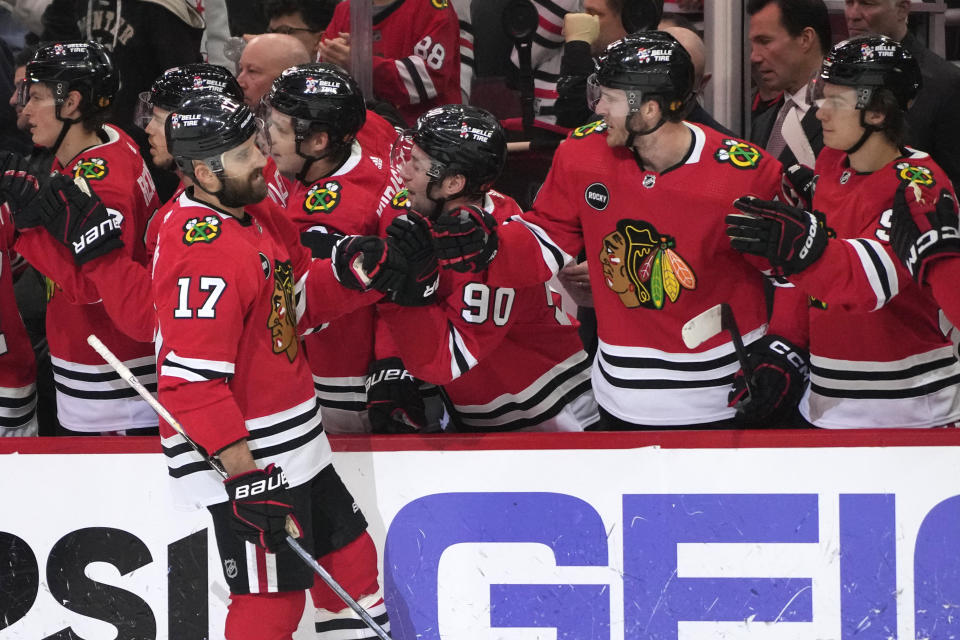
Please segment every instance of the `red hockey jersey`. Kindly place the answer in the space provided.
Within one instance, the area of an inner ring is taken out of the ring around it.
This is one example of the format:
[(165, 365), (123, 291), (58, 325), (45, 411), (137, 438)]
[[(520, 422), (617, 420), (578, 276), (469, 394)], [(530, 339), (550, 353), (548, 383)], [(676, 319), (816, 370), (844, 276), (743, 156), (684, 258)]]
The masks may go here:
[(0, 436), (37, 436), (37, 421), (36, 366), (33, 348), (19, 313), (14, 293), (10, 246), (13, 240), (13, 224), (7, 207), (3, 204), (0, 208)]
[[(382, 323), (391, 330), (396, 351), (412, 375), (441, 386), (453, 406), (458, 429), (469, 431), (489, 431), (531, 429), (546, 431), (575, 431), (599, 419), (590, 390), (589, 356), (583, 350), (576, 323), (561, 308), (560, 295), (542, 284), (516, 288), (489, 286), (486, 273), (466, 274), (442, 270), (437, 304), (421, 307), (404, 307), (387, 303), (378, 305)], [(513, 199), (491, 190), (484, 199), (484, 209), (502, 222), (522, 211)]]
[(512, 286), (546, 281), (585, 248), (598, 322), (599, 347), (592, 374), (594, 392), (600, 405), (617, 418), (639, 425), (679, 425), (705, 423), (731, 418), (735, 412), (726, 405), (731, 382), (739, 367), (728, 335), (719, 335), (691, 352), (684, 346), (680, 330), (686, 322), (717, 303), (730, 303), (747, 344), (763, 335), (766, 320), (763, 275), (740, 254), (730, 248), (723, 221), (735, 198), (748, 193), (770, 200), (779, 194), (781, 165), (756, 146), (687, 122), (692, 143), (683, 162), (661, 174), (641, 168), (629, 149), (608, 147), (603, 123), (597, 122), (576, 129), (557, 151), (550, 171), (531, 211), (516, 217), (500, 229), (500, 251), (489, 267), (489, 284)]
[[(155, 426), (158, 420), (154, 412), (86, 342), (88, 334), (96, 334), (141, 380), (149, 390), (157, 385), (152, 343), (134, 341), (117, 327), (96, 295), (89, 294), (92, 285), (74, 267), (68, 257), (69, 270), (45, 274), (50, 280), (46, 327), (57, 392), (58, 419), (65, 428), (78, 431), (98, 432)], [(103, 127), (108, 141), (85, 150), (63, 166), (54, 160), (53, 169), (68, 175), (84, 177), (112, 214), (121, 220), (125, 255), (141, 264), (146, 264), (144, 237), (147, 223), (159, 205), (152, 179), (133, 141), (118, 128), (108, 125)], [(34, 230), (19, 237), (16, 248), (32, 263), (36, 254), (53, 251), (61, 254), (67, 250), (52, 238)], [(28, 248), (24, 243), (42, 237), (42, 243)], [(62, 273), (69, 283), (58, 280)], [(39, 269), (44, 270), (43, 264), (34, 263)], [(119, 277), (115, 286), (123, 287)], [(87, 294), (77, 290), (88, 287)]]
[[(392, 103), (398, 108), (411, 126), (421, 114), (436, 106), (461, 103), (460, 82), (459, 24), (456, 13), (446, 0), (397, 0), (375, 14), (373, 22), (373, 85), (377, 97)], [(350, 31), (349, 3), (342, 3), (336, 6), (333, 17), (324, 34), (324, 39), (332, 39)]]
[[(158, 320), (157, 359), (159, 366), (159, 399), (184, 426), (199, 445), (212, 454), (245, 437), (255, 459), (262, 465), (273, 462), (283, 467), (292, 487), (307, 481), (331, 461), (331, 453), (321, 422), (320, 410), (298, 333), (379, 298), (379, 294), (363, 294), (345, 289), (336, 282), (329, 260), (311, 260), (306, 250), (283, 240), (278, 222), (283, 223), (282, 217), (247, 211), (244, 221), (193, 199), (188, 188), (162, 222), (154, 265), (153, 288)], [(179, 504), (201, 506), (222, 502), (227, 498), (220, 479), (168, 424), (161, 424), (162, 443)]]
[[(343, 165), (332, 174), (309, 185), (292, 182), (289, 202), (285, 212), (302, 234), (378, 235), (380, 230), (380, 211), (395, 193), (399, 178), (390, 172), (389, 157), (368, 151), (358, 138), (352, 146), (350, 155)], [(364, 411), (366, 402), (364, 382), (370, 363), (374, 358), (374, 307), (366, 306), (337, 319), (303, 340), (320, 404), (325, 408), (354, 412)], [(355, 418), (330, 411), (326, 420), (331, 430), (357, 430)], [(384, 141), (380, 140), (380, 149), (384, 149)]]
[(926, 153), (912, 150), (876, 172), (861, 175), (849, 167), (845, 152), (825, 148), (818, 157), (815, 171), (819, 176), (812, 207), (826, 214), (827, 225), (837, 233), (822, 257), (808, 270), (790, 277), (790, 281), (823, 304), (811, 305), (809, 312), (811, 385), (799, 408), (806, 419), (819, 427), (832, 428), (932, 427), (960, 420), (960, 365), (953, 354), (953, 345), (940, 329), (938, 305), (929, 294), (916, 284), (889, 247), (890, 219), (895, 191), (904, 182), (908, 204), (920, 215), (934, 205), (942, 187), (950, 188), (948, 178)]

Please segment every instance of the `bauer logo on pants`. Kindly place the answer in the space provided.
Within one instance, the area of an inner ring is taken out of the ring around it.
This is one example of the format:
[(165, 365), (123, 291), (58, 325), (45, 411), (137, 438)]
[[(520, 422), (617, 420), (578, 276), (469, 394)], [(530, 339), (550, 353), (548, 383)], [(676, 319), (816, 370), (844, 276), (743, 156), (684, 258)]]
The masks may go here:
[(597, 210), (601, 211), (607, 208), (610, 198), (607, 188), (601, 183), (592, 183), (585, 191), (585, 200), (588, 205)]

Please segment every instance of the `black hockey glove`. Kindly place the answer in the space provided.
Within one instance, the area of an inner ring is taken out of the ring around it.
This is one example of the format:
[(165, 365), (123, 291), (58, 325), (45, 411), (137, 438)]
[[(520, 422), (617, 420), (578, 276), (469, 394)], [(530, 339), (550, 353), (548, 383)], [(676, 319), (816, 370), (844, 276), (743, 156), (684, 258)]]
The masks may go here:
[(735, 250), (764, 257), (769, 260), (775, 271), (774, 275), (790, 275), (804, 270), (819, 258), (827, 247), (828, 235), (824, 215), (819, 212), (811, 212), (776, 201), (764, 201), (751, 196), (737, 198), (733, 205), (744, 214), (730, 214), (726, 216), (727, 230), (731, 245)]
[(375, 289), (386, 294), (401, 287), (407, 268), (406, 261), (398, 252), (391, 250), (384, 239), (376, 236), (345, 236), (337, 242), (333, 250), (332, 260), (335, 274), (339, 282), (347, 288), (363, 291)]
[(77, 264), (81, 265), (93, 259), (123, 247), (120, 216), (111, 214), (95, 192), (82, 189), (74, 180), (63, 174), (58, 174), (51, 177), (43, 186), (38, 195), (24, 211), (42, 220), (43, 224), (51, 234), (71, 251)]
[(957, 202), (947, 189), (942, 189), (934, 209), (926, 214), (926, 220), (930, 226), (922, 230), (914, 218), (905, 197), (906, 183), (901, 183), (895, 194), (891, 220), (891, 246), (912, 276), (919, 283), (923, 282), (926, 267), (935, 260), (945, 257), (960, 255), (960, 222), (957, 211)]
[(226, 479), (224, 483), (230, 500), (234, 518), (232, 525), (234, 532), (242, 539), (274, 553), (285, 547), (284, 543), (288, 534), (297, 539), (302, 536), (302, 528), (295, 516), (289, 495), (289, 487), (283, 471), (276, 465), (271, 463), (265, 468), (242, 473)]
[(43, 221), (32, 219), (22, 211), (30, 204), (39, 191), (39, 182), (36, 176), (31, 173), (28, 161), (18, 154), (4, 150), (0, 155), (0, 202), (8, 202), (13, 213), (14, 223), (17, 228), (27, 228), (40, 226)]
[(413, 377), (405, 368), (401, 359), (397, 357), (379, 359), (371, 363), (366, 381), (368, 415), (374, 433), (383, 434), (412, 433), (421, 431), (427, 425), (423, 399), (420, 393), (420, 381)]
[(312, 258), (327, 259), (332, 257), (334, 248), (339, 240), (344, 237), (343, 234), (332, 232), (326, 232), (319, 230), (304, 231), (300, 235), (301, 243), (311, 251)]
[(465, 206), (446, 211), (439, 215), (434, 222), (434, 239), (437, 255), (441, 266), (460, 272), (479, 272), (484, 270), (494, 258), (498, 250), (497, 220), (490, 214), (477, 206)]
[(775, 422), (787, 419), (802, 397), (809, 380), (808, 356), (804, 350), (798, 348), (785, 339), (774, 335), (767, 335), (747, 346), (748, 362), (752, 370), (750, 385), (751, 393), (747, 394), (747, 383), (742, 368), (735, 376), (732, 390), (728, 397), (728, 406), (736, 407), (738, 419), (752, 426), (777, 426)]
[(412, 211), (393, 219), (386, 231), (388, 236), (387, 241), (391, 248), (404, 257), (409, 266), (402, 287), (390, 295), (391, 302), (404, 306), (424, 306), (435, 302), (439, 281), (439, 266), (433, 243), (433, 238), (430, 224), (426, 218)]
[(817, 178), (813, 170), (805, 165), (798, 163), (786, 168), (781, 176), (781, 189), (789, 204), (807, 210), (811, 210)]

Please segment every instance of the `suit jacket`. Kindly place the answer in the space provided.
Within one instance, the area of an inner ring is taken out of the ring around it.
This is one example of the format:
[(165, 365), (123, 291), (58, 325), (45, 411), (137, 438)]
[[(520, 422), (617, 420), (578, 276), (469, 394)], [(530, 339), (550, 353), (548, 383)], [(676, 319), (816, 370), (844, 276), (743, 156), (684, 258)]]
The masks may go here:
[[(773, 128), (784, 99), (782, 98), (772, 107), (759, 114), (753, 121), (750, 141), (762, 147), (766, 147), (772, 133)], [(817, 107), (811, 106), (801, 120), (801, 125), (815, 155), (819, 154), (823, 147), (823, 136), (821, 124), (816, 117)], [(782, 164), (786, 167), (796, 164), (797, 160), (789, 146), (785, 146), (778, 158)]]
[(923, 85), (907, 114), (908, 129), (906, 143), (910, 146), (929, 153), (937, 164), (943, 169), (955, 186), (960, 178), (960, 120), (957, 116), (957, 110), (960, 106), (960, 69), (923, 46), (911, 32), (901, 41), (904, 46), (917, 60), (921, 69)]

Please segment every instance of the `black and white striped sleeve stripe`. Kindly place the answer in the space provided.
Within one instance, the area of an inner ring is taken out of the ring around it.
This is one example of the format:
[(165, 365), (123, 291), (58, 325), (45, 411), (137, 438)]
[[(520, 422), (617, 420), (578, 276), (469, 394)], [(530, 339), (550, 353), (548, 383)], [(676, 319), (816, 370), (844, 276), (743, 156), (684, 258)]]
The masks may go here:
[(877, 303), (873, 310), (879, 309), (892, 300), (899, 292), (899, 282), (896, 267), (892, 259), (882, 245), (875, 240), (861, 238), (845, 240), (855, 249), (869, 283), (876, 296)]
[(191, 358), (180, 356), (171, 350), (165, 357), (161, 365), (160, 375), (166, 377), (180, 378), (188, 382), (200, 382), (233, 377), (235, 370), (235, 364), (230, 362)]
[(573, 257), (565, 252), (554, 242), (543, 228), (526, 220), (519, 216), (511, 216), (510, 222), (520, 223), (524, 226), (532, 233), (539, 243), (542, 255), (543, 261), (550, 270), (554, 276), (569, 262), (573, 260)]
[(478, 359), (470, 352), (465, 343), (462, 336), (452, 323), (448, 321), (448, 347), (451, 357), (451, 375), (453, 380), (464, 374), (478, 364)]
[(422, 102), (427, 102), (437, 97), (437, 91), (426, 67), (425, 61), (420, 57), (415, 55), (395, 60), (398, 72), (410, 99), (410, 104), (418, 104)]

